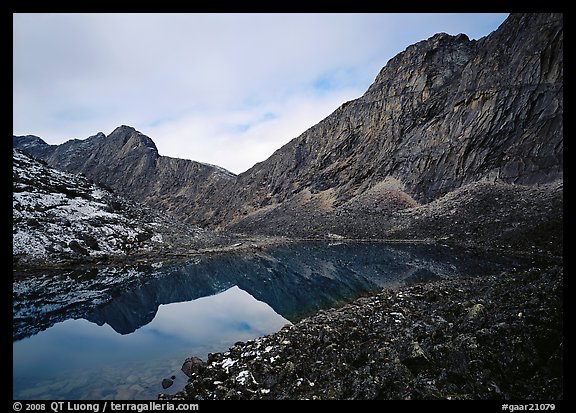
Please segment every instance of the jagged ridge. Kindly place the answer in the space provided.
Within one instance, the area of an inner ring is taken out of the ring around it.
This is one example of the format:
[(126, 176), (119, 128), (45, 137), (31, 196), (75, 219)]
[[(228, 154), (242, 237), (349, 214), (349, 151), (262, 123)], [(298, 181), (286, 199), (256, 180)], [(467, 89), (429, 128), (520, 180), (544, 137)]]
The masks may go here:
[(411, 46), (388, 62), (366, 93), (360, 98), (344, 104), (331, 115), (280, 149), (269, 158), (238, 177), (236, 197), (223, 197), (222, 215), (229, 221), (242, 220), (242, 216), (264, 207), (282, 203), (304, 190), (316, 194), (329, 190), (336, 206), (374, 187), (384, 180), (392, 178), (401, 182), (404, 191), (418, 202), (429, 202), (465, 184), (485, 179), (528, 185), (550, 182), (563, 176), (562, 15), (511, 15), (495, 33), (478, 41), (471, 41), (464, 35), (452, 36), (440, 34)]
[(97, 182), (113, 189), (116, 193), (158, 208), (170, 214), (191, 222), (203, 222), (211, 218), (193, 209), (201, 200), (210, 198), (224, 186), (234, 180), (234, 174), (222, 168), (198, 162), (159, 155), (156, 145), (150, 138), (131, 127), (124, 125), (116, 128), (108, 137), (101, 132), (84, 140), (74, 139), (59, 145), (49, 145), (36, 136), (13, 137), (13, 146), (23, 150), (47, 162), (50, 166), (73, 173), (82, 173)]

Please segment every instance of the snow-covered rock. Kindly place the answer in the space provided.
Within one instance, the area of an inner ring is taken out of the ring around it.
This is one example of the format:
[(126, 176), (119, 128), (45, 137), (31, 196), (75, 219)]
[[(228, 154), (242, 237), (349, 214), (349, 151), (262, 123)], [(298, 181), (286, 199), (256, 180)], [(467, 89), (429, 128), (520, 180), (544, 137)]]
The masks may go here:
[(49, 167), (41, 161), (32, 158), (18, 150), (13, 150), (13, 256), (15, 266), (56, 264), (73, 261), (97, 261), (115, 257), (152, 253), (183, 251), (192, 249), (200, 244), (218, 242), (209, 233), (190, 225), (184, 226), (156, 211), (120, 197), (108, 190), (95, 184), (83, 176), (59, 171)]

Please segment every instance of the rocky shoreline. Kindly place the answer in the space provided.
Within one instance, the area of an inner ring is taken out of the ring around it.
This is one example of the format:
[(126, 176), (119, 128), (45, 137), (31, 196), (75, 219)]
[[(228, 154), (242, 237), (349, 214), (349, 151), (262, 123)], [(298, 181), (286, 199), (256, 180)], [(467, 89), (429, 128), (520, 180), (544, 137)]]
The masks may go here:
[(525, 270), (514, 270), (486, 277), (466, 277), (449, 279), (384, 290), (377, 294), (359, 299), (342, 307), (320, 312), (274, 334), (243, 343), (237, 343), (225, 353), (211, 353), (206, 363), (195, 357), (186, 360), (182, 370), (191, 378), (184, 390), (172, 395), (160, 394), (159, 399), (185, 399), (200, 400), (223, 399), (437, 399), (563, 400), (563, 269), (561, 261)]

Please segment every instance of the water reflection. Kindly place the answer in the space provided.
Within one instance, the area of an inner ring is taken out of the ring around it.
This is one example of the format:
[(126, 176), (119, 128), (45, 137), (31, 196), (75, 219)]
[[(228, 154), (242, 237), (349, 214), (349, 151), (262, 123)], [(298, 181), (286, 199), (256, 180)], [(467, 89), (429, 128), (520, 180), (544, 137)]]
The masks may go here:
[[(185, 358), (195, 354), (204, 358), (209, 352), (225, 350), (236, 341), (254, 338), (277, 330), (288, 321), (294, 322), (309, 314), (384, 287), (420, 282), (436, 278), (493, 273), (518, 263), (508, 258), (490, 256), (437, 246), (375, 243), (339, 243), (307, 242), (275, 247), (251, 253), (204, 256), (183, 263), (140, 265), (127, 268), (115, 267), (29, 275), (16, 274), (13, 288), (14, 385), (14, 398), (132, 398), (153, 397), (162, 390), (159, 386), (161, 378), (178, 371)], [(185, 378), (175, 374), (183, 387)], [(143, 370), (151, 376), (142, 378)]]
[(317, 242), (310, 242), (293, 245), (280, 246), (261, 252), (241, 255), (227, 254), (198, 258), (188, 262), (161, 267), (157, 264), (125, 268), (107, 268), (93, 269), (90, 277), (85, 277), (83, 271), (37, 274), (14, 283), (13, 334), (16, 340), (34, 334), (68, 318), (85, 318), (100, 325), (107, 324), (120, 334), (128, 334), (153, 320), (159, 305), (187, 301), (221, 292), (236, 285), (261, 301), (268, 303), (275, 311), (291, 321), (295, 321), (320, 309), (328, 307), (385, 286), (441, 277), (482, 274), (497, 271), (511, 264), (509, 259), (468, 253), (450, 248), (427, 245), (360, 243), (344, 243), (333, 245)]
[(164, 269), (153, 278), (135, 288), (123, 293), (109, 303), (85, 315), (87, 319), (99, 324), (107, 323), (119, 333), (127, 334), (148, 323), (154, 318), (158, 305), (173, 302), (186, 301), (216, 293), (235, 285), (248, 292), (258, 300), (268, 303), (277, 313), (294, 322), (323, 308), (329, 307), (383, 287), (410, 283), (463, 274), (471, 275), (492, 272), (508, 263), (505, 259), (475, 255), (471, 256), (462, 251), (427, 245), (393, 245), (346, 243), (331, 245), (320, 243), (304, 243), (304, 244), (279, 247), (257, 254), (207, 257)]
[[(278, 330), (289, 321), (278, 315), (266, 304), (257, 300), (236, 286), (216, 295), (197, 299), (189, 302), (161, 305), (154, 320), (131, 334), (121, 336), (108, 325), (98, 326), (86, 320), (66, 320), (32, 337), (14, 343), (14, 399), (38, 398), (59, 399), (118, 398), (120, 394), (131, 399), (153, 398), (163, 390), (160, 383), (162, 378), (177, 374), (184, 359), (192, 354), (206, 356), (209, 352), (225, 350), (239, 340), (246, 341)], [(182, 375), (178, 377), (183, 387), (186, 378)], [(132, 383), (127, 383), (132, 375), (138, 379)]]

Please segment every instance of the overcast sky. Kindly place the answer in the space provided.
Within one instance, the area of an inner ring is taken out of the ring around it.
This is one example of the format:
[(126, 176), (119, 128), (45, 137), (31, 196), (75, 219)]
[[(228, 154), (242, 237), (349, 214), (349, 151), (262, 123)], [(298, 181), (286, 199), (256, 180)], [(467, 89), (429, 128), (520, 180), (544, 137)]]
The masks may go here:
[(75, 138), (84, 139), (101, 131), (108, 135), (120, 124), (132, 126), (154, 140), (161, 155), (190, 159), (218, 165), (237, 173), (243, 172), (321, 120), (343, 103), (362, 95), (388, 60), (412, 44), (440, 32), (455, 34), (464, 33), (474, 40), (487, 35), (505, 20), (508, 14), (160, 14), (13, 14), (13, 134), (18, 135), (36, 134), (52, 145)]

